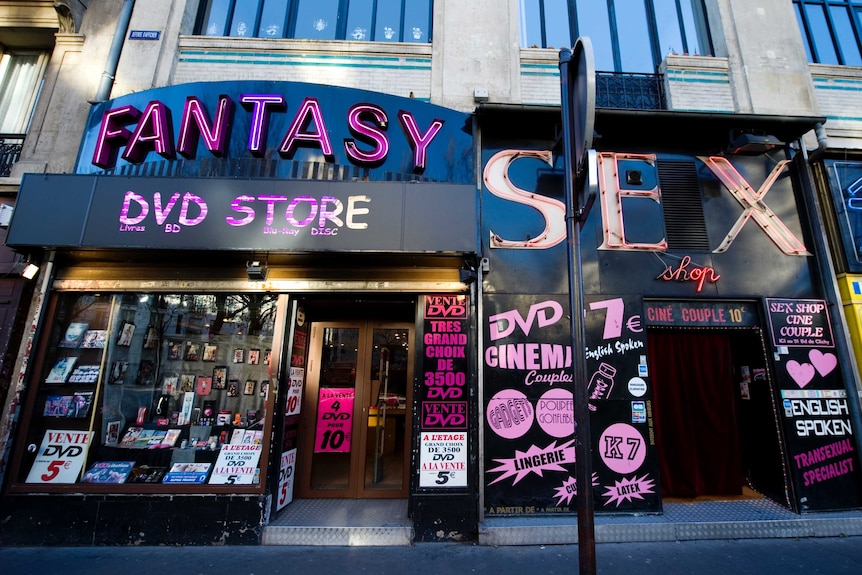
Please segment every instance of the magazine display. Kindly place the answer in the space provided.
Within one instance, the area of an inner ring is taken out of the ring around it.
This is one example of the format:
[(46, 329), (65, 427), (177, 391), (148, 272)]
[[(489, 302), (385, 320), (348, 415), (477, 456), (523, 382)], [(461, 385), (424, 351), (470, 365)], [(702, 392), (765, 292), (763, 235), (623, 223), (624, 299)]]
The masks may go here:
[(129, 364), (128, 361), (115, 360), (112, 365), (109, 379), (109, 383), (116, 385), (121, 385), (125, 383), (125, 379)]
[(80, 345), (89, 326), (87, 323), (74, 322), (69, 325), (59, 345), (61, 347), (72, 348), (76, 348)]
[(72, 372), (78, 357), (71, 356), (59, 358), (52, 368), (45, 381), (47, 383), (65, 383)]
[(106, 330), (89, 330), (85, 332), (84, 337), (81, 343), (81, 348), (104, 348), (105, 346), (107, 334)]
[[(263, 446), (268, 381), (269, 334), (248, 333), (248, 317), (237, 319), (236, 310), (245, 309), (239, 299), (227, 302), (182, 294), (170, 297), (147, 294), (83, 294), (65, 292), (58, 295), (57, 309), (61, 311), (50, 335), (31, 425), (59, 428), (45, 441), (69, 443), (84, 437), (90, 449), (83, 453), (76, 444), (35, 466), (43, 476), (53, 460), (77, 454), (79, 468), (77, 474), (64, 474), (62, 483), (101, 485), (100, 494), (114, 484), (164, 485), (163, 491), (172, 492), (170, 485), (221, 485), (259, 485), (260, 473), (256, 463)], [(242, 471), (242, 481), (232, 481), (227, 470), (246, 464), (252, 468)], [(45, 482), (34, 475), (31, 483)], [(220, 314), (226, 319), (214, 322)]]
[(73, 371), (68, 381), (70, 383), (96, 383), (98, 380), (100, 369), (100, 365), (80, 365)]
[(125, 482), (131, 472), (135, 462), (131, 461), (109, 461), (107, 462), (95, 462), (84, 474), (80, 481), (84, 483), (105, 483), (120, 484)]

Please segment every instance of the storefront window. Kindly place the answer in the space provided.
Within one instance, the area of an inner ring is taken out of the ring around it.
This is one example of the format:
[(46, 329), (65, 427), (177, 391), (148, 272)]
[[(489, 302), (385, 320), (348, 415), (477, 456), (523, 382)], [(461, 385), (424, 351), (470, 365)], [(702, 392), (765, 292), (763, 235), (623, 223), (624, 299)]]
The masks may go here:
[(26, 484), (161, 484), (168, 488), (183, 484), (236, 486), (240, 490), (260, 484), (261, 455), (267, 451), (267, 431), (271, 426), (270, 396), (273, 392), (269, 370), (277, 296), (266, 294), (211, 294), (207, 295), (136, 293), (109, 295), (60, 293), (42, 367), (38, 376), (27, 442), (31, 446), (23, 457), (18, 479)]

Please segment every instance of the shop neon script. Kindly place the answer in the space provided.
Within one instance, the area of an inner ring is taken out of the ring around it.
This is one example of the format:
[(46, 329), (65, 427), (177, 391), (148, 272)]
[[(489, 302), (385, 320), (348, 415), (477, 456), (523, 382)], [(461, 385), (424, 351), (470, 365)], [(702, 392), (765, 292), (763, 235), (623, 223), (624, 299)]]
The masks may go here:
[[(227, 153), (233, 125), (249, 125), (245, 149), (257, 158), (267, 154), (268, 123), (273, 114), (286, 112), (286, 97), (281, 94), (242, 94), (238, 100), (250, 117), (236, 122), (236, 107), (232, 99), (225, 95), (220, 96), (212, 120), (202, 101), (194, 96), (188, 97), (183, 108), (178, 134), (175, 140), (170, 107), (158, 100), (151, 100), (142, 111), (130, 105), (111, 109), (103, 113), (91, 163), (104, 169), (115, 168), (118, 156), (132, 164), (139, 164), (152, 152), (172, 161), (178, 153), (188, 159), (196, 158), (199, 141), (215, 157), (224, 157)], [(351, 163), (364, 167), (374, 167), (384, 162), (390, 150), (389, 116), (382, 107), (369, 103), (358, 103), (349, 108), (345, 119), (352, 138), (344, 138), (343, 145), (345, 156)], [(295, 113), (277, 148), (278, 155), (291, 160), (299, 147), (318, 148), (327, 161), (334, 161), (335, 155), (323, 111), (317, 98), (306, 97)], [(396, 115), (403, 135), (413, 152), (413, 172), (424, 172), (428, 157), (428, 147), (443, 127), (444, 121), (436, 118), (425, 128), (420, 127), (411, 111), (399, 110)]]

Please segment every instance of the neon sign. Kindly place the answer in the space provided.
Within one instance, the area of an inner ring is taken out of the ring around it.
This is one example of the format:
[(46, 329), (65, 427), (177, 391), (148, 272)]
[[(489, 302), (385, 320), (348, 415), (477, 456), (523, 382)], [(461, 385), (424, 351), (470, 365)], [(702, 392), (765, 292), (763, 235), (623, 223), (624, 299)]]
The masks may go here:
[[(503, 150), (488, 160), (483, 175), (485, 185), (490, 193), (504, 200), (529, 206), (541, 213), (546, 227), (527, 240), (511, 240), (502, 238), (491, 230), (489, 244), (493, 248), (520, 249), (547, 249), (560, 243), (566, 239), (565, 216), (565, 205), (558, 200), (519, 188), (512, 183), (509, 173), (512, 164), (519, 160), (531, 158), (553, 167), (553, 157), (551, 151)], [(632, 242), (626, 236), (624, 200), (630, 198), (650, 200), (660, 207), (662, 203), (662, 193), (658, 183), (647, 189), (629, 189), (620, 185), (621, 162), (640, 162), (655, 172), (657, 161), (657, 155), (610, 152), (597, 153), (599, 200), (602, 216), (603, 233), (602, 242), (598, 249), (604, 250), (668, 252), (667, 239), (660, 236), (661, 229), (657, 226), (655, 242)], [(764, 201), (764, 197), (787, 167), (788, 161), (779, 162), (757, 191), (726, 158), (718, 157), (698, 157), (744, 209), (721, 243), (712, 253), (723, 253), (727, 250), (749, 220), (754, 221), (782, 252), (788, 255), (803, 256), (811, 255), (804, 245)], [(850, 209), (861, 209), (851, 201)]]
[(714, 268), (706, 266), (700, 266), (696, 264), (692, 264), (690, 256), (685, 255), (680, 261), (676, 268), (670, 265), (658, 276), (658, 279), (681, 282), (689, 281), (696, 282), (697, 287), (696, 292), (700, 293), (706, 280), (715, 284), (721, 276), (717, 274)]
[[(227, 95), (219, 95), (214, 118), (210, 118), (204, 103), (195, 96), (188, 97), (183, 107), (178, 137), (174, 138), (171, 109), (163, 101), (150, 100), (142, 111), (130, 104), (105, 111), (99, 125), (91, 164), (104, 169), (114, 169), (119, 158), (138, 165), (152, 152), (170, 160), (175, 159), (178, 154), (188, 159), (196, 158), (199, 142), (214, 156), (223, 157), (226, 153), (232, 130), (241, 124), (248, 126), (245, 149), (255, 157), (264, 157), (267, 152), (268, 125), (273, 115), (286, 112), (286, 97), (281, 94), (242, 94), (238, 101), (249, 116), (239, 120), (233, 100)], [(362, 167), (376, 167), (385, 160), (390, 150), (389, 117), (384, 108), (368, 103), (354, 104), (346, 113), (346, 123), (351, 136), (343, 140), (344, 153), (349, 162)], [(299, 106), (282, 137), (276, 152), (283, 158), (292, 159), (300, 147), (317, 149), (327, 161), (334, 161), (335, 152), (323, 108), (316, 97), (306, 97)], [(404, 138), (412, 151), (412, 172), (422, 173), (427, 166), (429, 147), (444, 126), (445, 120), (433, 119), (428, 126), (421, 126), (411, 111), (399, 110), (396, 115)]]
[(718, 178), (744, 209), (734, 225), (714, 253), (724, 253), (749, 219), (753, 220), (784, 254), (805, 256), (811, 255), (801, 241), (792, 233), (775, 213), (762, 201), (790, 160), (784, 160), (778, 163), (758, 190), (755, 190), (726, 158), (716, 156), (700, 158), (705, 164)]

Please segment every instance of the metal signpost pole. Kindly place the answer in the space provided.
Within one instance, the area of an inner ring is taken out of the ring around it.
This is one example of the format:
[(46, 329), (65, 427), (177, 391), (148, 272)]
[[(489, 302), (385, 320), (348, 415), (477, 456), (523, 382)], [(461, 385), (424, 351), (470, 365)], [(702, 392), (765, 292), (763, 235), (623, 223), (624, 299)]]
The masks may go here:
[(575, 46), (574, 63), (570, 51), (564, 48), (560, 51), (561, 103), (563, 126), (563, 148), (565, 173), (568, 260), (573, 364), (575, 435), (579, 569), (580, 575), (594, 575), (596, 571), (590, 431), (584, 350), (584, 299), (579, 235), (581, 222), (588, 205), (583, 188), (586, 184), (581, 176), (588, 161), (588, 151), (592, 138), (595, 92), (594, 75), (592, 69), (592, 49), (588, 39), (579, 38)]

